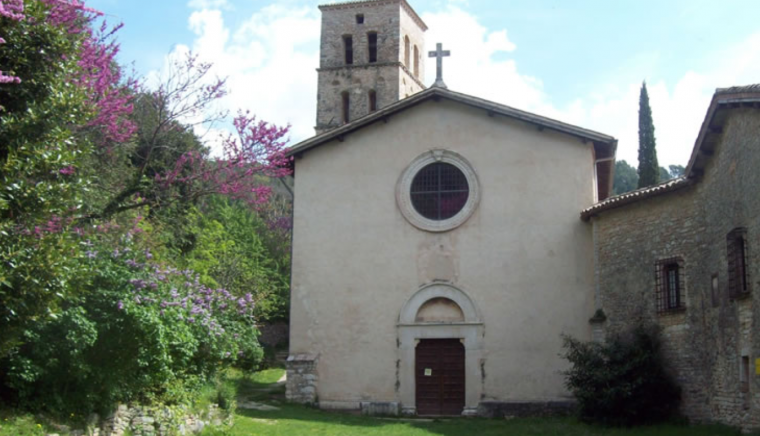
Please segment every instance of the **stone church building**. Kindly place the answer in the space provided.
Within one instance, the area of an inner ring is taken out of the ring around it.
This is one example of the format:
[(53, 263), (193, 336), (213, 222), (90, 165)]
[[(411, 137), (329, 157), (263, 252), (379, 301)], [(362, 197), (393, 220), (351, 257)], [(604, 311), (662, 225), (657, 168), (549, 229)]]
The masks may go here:
[[(423, 85), (426, 25), (405, 0), (373, 0), (322, 5), (321, 57), (318, 70), (317, 135), (292, 147), (295, 177), (290, 330), (287, 394), (291, 400), (318, 404), (320, 408), (361, 410), (365, 413), (498, 416), (571, 408), (573, 399), (564, 386), (561, 333), (596, 341), (646, 321), (663, 326), (666, 358), (683, 389), (683, 412), (695, 421), (718, 421), (746, 427), (760, 427), (760, 301), (752, 287), (760, 287), (760, 263), (752, 253), (760, 244), (760, 171), (760, 86), (722, 89), (715, 94), (684, 177), (651, 188), (611, 197), (617, 140), (611, 136), (447, 89), (441, 79), (428, 89)], [(439, 63), (445, 51), (431, 52)]]

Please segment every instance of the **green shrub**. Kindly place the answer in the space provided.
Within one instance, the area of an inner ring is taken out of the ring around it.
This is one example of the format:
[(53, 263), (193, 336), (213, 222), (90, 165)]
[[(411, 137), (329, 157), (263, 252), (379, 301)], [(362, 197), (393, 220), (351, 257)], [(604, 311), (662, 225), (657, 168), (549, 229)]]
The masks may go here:
[[(78, 296), (65, 302), (59, 315), (41, 320), (24, 332), (26, 345), (0, 363), (0, 370), (5, 372), (5, 384), (14, 391), (19, 405), (30, 410), (43, 410), (57, 415), (82, 414), (95, 410), (105, 414), (114, 403), (134, 401), (145, 404), (164, 403), (169, 404), (190, 403), (201, 386), (223, 369), (244, 358), (252, 364), (262, 357), (252, 314), (253, 304), (251, 298), (233, 296), (223, 289), (212, 289), (201, 285), (192, 271), (181, 271), (151, 262), (151, 253), (126, 244), (110, 251), (96, 245), (89, 247), (81, 262), (88, 265), (77, 284), (81, 291)], [(224, 393), (221, 398), (230, 406), (230, 395)]]
[(570, 337), (564, 336), (565, 357), (572, 363), (571, 369), (565, 372), (566, 385), (578, 400), (580, 418), (584, 421), (613, 426), (631, 426), (661, 422), (673, 417), (677, 413), (680, 397), (680, 390), (665, 370), (660, 351), (659, 333), (654, 329), (638, 327), (631, 334), (612, 338), (603, 344), (582, 342)]
[(219, 408), (229, 413), (233, 413), (236, 405), (236, 398), (235, 400), (236, 393), (234, 387), (222, 382), (217, 382), (216, 389), (216, 396), (215, 401)]

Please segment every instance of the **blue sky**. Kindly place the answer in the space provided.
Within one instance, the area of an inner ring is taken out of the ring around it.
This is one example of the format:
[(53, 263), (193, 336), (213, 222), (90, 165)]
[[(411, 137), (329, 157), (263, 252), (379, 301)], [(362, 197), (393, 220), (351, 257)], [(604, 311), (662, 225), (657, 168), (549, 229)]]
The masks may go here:
[[(408, 0), (430, 28), (425, 37), (428, 49), (441, 41), (453, 54), (445, 60), (444, 77), (450, 88), (610, 134), (620, 139), (618, 158), (636, 162), (638, 89), (642, 80), (648, 81), (661, 164), (685, 164), (715, 87), (760, 83), (760, 0), (697, 1), (549, 0), (525, 1)], [(292, 138), (295, 142), (311, 135), (315, 116), (319, 31), (319, 2), (295, 0), (266, 1), (208, 0), (90, 0), (87, 4), (106, 13), (110, 20), (126, 23), (120, 34), (122, 63), (133, 63), (140, 74), (150, 75), (162, 69), (168, 56), (190, 49), (216, 64), (216, 74), (230, 77), (230, 94), (223, 106), (250, 109), (264, 119), (293, 125)], [(433, 60), (428, 61), (426, 84), (434, 80)]]

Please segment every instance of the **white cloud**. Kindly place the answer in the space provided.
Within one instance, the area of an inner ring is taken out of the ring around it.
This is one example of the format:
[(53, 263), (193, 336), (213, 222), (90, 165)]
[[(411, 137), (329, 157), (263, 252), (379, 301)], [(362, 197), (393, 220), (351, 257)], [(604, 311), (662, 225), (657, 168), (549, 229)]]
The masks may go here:
[[(507, 29), (487, 29), (476, 17), (462, 9), (463, 1), (451, 0), (440, 10), (421, 14), (429, 29), (426, 36), (429, 49), (439, 42), (452, 52), (452, 57), (444, 59), (444, 78), (449, 88), (610, 134), (619, 139), (618, 159), (624, 159), (635, 165), (637, 161), (639, 77), (646, 77), (656, 129), (659, 159), (662, 165), (686, 163), (714, 88), (758, 82), (756, 72), (760, 70), (760, 32), (735, 47), (705, 55), (713, 67), (705, 71), (684, 70), (679, 80), (670, 84), (660, 77), (648, 77), (659, 56), (656, 52), (631, 54), (630, 64), (609, 70), (607, 78), (594, 86), (595, 93), (577, 96), (573, 101), (559, 103), (546, 93), (541, 78), (522, 73), (511, 55), (519, 47), (509, 38)], [(296, 142), (313, 135), (316, 101), (316, 69), (319, 59), (319, 11), (313, 7), (296, 7), (273, 4), (259, 10), (233, 30), (225, 23), (221, 9), (230, 7), (228, 0), (191, 0), (189, 5), (193, 10), (187, 23), (196, 36), (191, 46), (177, 46), (173, 56), (191, 48), (203, 59), (214, 63), (214, 71), (218, 76), (227, 77), (230, 94), (221, 105), (229, 110), (248, 109), (267, 121), (292, 125), (291, 138)], [(433, 84), (435, 73), (434, 62), (428, 60), (426, 83)]]
[(231, 9), (231, 6), (228, 2), (228, 0), (190, 0), (188, 3), (188, 7), (195, 9), (221, 9), (219, 8), (227, 9)]
[[(219, 108), (228, 110), (233, 114), (240, 110), (249, 110), (259, 118), (280, 125), (292, 124), (290, 137), (294, 140), (301, 140), (313, 135), (316, 95), (316, 68), (318, 64), (319, 19), (315, 8), (292, 8), (275, 5), (264, 7), (249, 17), (236, 29), (229, 28), (226, 24), (221, 10), (212, 6), (227, 4), (218, 0), (194, 0), (190, 3), (202, 9), (191, 12), (188, 22), (190, 30), (196, 35), (190, 46), (178, 45), (168, 57), (182, 56), (188, 49), (198, 55), (200, 60), (213, 63), (211, 74), (227, 78), (228, 95), (219, 102)], [(156, 77), (157, 73), (152, 73), (149, 77)], [(207, 135), (205, 139), (214, 141)]]
[[(737, 45), (721, 52), (707, 55), (711, 68), (701, 71), (685, 70), (673, 86), (669, 86), (660, 78), (649, 78), (647, 83), (656, 131), (658, 159), (663, 166), (670, 164), (686, 165), (713, 94), (716, 88), (757, 83), (760, 69), (760, 32), (752, 35)], [(636, 165), (638, 144), (638, 105), (640, 82), (632, 82), (613, 86), (602, 86), (603, 93), (584, 99), (585, 114), (584, 125), (615, 136), (619, 139), (618, 157)], [(610, 77), (610, 83), (614, 82), (614, 77)]]
[[(545, 93), (541, 79), (520, 72), (514, 60), (504, 56), (517, 49), (517, 45), (508, 39), (507, 30), (489, 31), (475, 17), (449, 2), (448, 6), (438, 12), (423, 14), (423, 20), (431, 27), (426, 36), (428, 43), (443, 42), (444, 48), (452, 50), (452, 57), (444, 60), (444, 80), (450, 89), (474, 95), (609, 134), (619, 139), (618, 157), (636, 165), (638, 144), (638, 102), (641, 83), (619, 69), (611, 71), (607, 83), (598, 83), (595, 94), (579, 96), (572, 102), (560, 105)], [(719, 53), (708, 54), (712, 70), (697, 72), (686, 69), (674, 85), (668, 86), (662, 78), (650, 77), (647, 82), (656, 130), (659, 162), (664, 166), (671, 164), (686, 165), (708, 105), (715, 88), (747, 84), (757, 82), (760, 69), (760, 31), (737, 46)], [(641, 60), (650, 65), (658, 57), (656, 53), (633, 54), (631, 63), (641, 66)], [(434, 82), (435, 68), (428, 68), (426, 80), (430, 83)], [(642, 74), (646, 75), (649, 69), (645, 68)]]
[[(541, 81), (537, 78), (519, 74), (515, 61), (510, 59), (494, 60), (495, 55), (514, 51), (518, 47), (508, 38), (506, 30), (490, 32), (472, 15), (453, 5), (449, 5), (443, 11), (423, 14), (422, 18), (429, 27), (426, 37), (427, 45), (432, 49), (436, 43), (442, 43), (444, 49), (451, 51), (452, 57), (444, 58), (444, 81), (450, 89), (461, 92), (531, 110), (546, 109), (546, 97), (543, 92)], [(434, 83), (436, 71), (431, 61), (426, 69), (426, 84)]]

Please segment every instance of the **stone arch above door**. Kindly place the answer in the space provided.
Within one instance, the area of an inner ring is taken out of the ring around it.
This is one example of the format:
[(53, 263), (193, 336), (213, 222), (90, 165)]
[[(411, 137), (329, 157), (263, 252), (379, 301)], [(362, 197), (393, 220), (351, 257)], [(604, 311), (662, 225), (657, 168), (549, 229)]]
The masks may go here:
[(473, 301), (465, 292), (458, 288), (447, 284), (433, 284), (424, 286), (420, 289), (407, 300), (403, 306), (399, 318), (399, 324), (420, 324), (417, 320), (417, 316), (423, 306), (432, 300), (439, 298), (449, 300), (456, 304), (461, 311), (464, 318), (461, 322), (468, 323), (482, 323), (480, 313)]
[[(418, 342), (424, 339), (459, 339), (465, 346), (465, 402), (464, 415), (475, 415), (484, 388), (482, 384), (484, 379), (482, 369), (484, 326), (482, 317), (476, 305), (466, 292), (452, 285), (441, 283), (437, 283), (424, 286), (415, 292), (402, 306), (397, 327), (398, 339), (398, 351), (397, 390), (402, 414), (416, 414), (415, 369), (415, 349)], [(417, 319), (420, 312), (427, 304), (439, 301), (452, 305), (449, 312), (444, 311), (442, 318), (429, 320)], [(456, 319), (445, 319), (447, 314), (456, 314)]]

